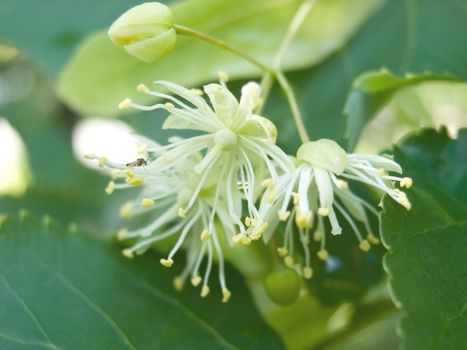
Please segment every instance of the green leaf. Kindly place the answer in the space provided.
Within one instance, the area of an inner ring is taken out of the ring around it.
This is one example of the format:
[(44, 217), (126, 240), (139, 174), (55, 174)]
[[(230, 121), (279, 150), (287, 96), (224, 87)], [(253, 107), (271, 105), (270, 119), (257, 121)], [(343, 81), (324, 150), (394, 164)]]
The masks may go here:
[[(398, 76), (402, 76), (408, 72), (418, 74), (429, 71), (439, 75), (446, 74), (467, 80), (467, 67), (464, 63), (467, 52), (467, 45), (460, 45), (464, 40), (466, 24), (465, 18), (467, 9), (464, 2), (456, 0), (441, 1), (437, 0), (389, 0), (361, 28), (358, 32), (341, 51), (316, 67), (290, 74), (310, 136), (314, 140), (325, 137), (333, 139), (344, 146), (346, 141), (344, 137), (346, 125), (343, 111), (347, 97), (353, 82), (361, 73), (385, 67)], [(271, 104), (267, 106), (265, 115), (271, 118), (280, 131), (279, 142), (290, 150), (297, 150), (299, 142), (288, 107), (277, 92), (270, 97)]]
[(363, 129), (356, 147), (357, 152), (377, 153), (389, 148), (400, 141), (406, 135), (423, 127), (434, 127), (447, 126), (450, 135), (455, 137), (460, 127), (467, 127), (467, 84), (459, 82), (439, 81), (427, 81), (411, 86), (405, 87), (395, 92), (389, 101)]
[(69, 57), (78, 43), (90, 32), (111, 24), (120, 14), (128, 8), (142, 2), (138, 0), (130, 0), (120, 1), (102, 0), (98, 1), (84, 0), (78, 2), (66, 0), (62, 1), (46, 0), (39, 1), (31, 0), (3, 0), (0, 9), (0, 41), (6, 41), (17, 46), (47, 70), (53, 72), (58, 72)]
[[(442, 176), (454, 171), (456, 175), (455, 183), (466, 182), (467, 174), (465, 164), (465, 147), (466, 133), (462, 134), (460, 140), (448, 141), (446, 135), (438, 135), (430, 129), (405, 141), (395, 154), (397, 161), (402, 163), (406, 174), (415, 178), (414, 187), (407, 191), (412, 204), (412, 211), (407, 211), (387, 197), (384, 201), (381, 219), (381, 229), (383, 241), (389, 251), (384, 258), (385, 267), (389, 275), (395, 303), (405, 312), (401, 324), (401, 335), (404, 348), (411, 349), (459, 349), (465, 347), (465, 330), (467, 326), (466, 307), (467, 269), (466, 271), (467, 257), (465, 249), (467, 245), (467, 207), (452, 196), (454, 190), (445, 184), (446, 178)], [(417, 158), (423, 153), (423, 158)], [(465, 199), (465, 185), (463, 189)]]
[(223, 305), (220, 300), (220, 290), (215, 290), (209, 298), (203, 300), (191, 289), (178, 296), (172, 289), (169, 282), (175, 271), (162, 268), (153, 252), (130, 261), (123, 258), (118, 248), (80, 234), (71, 235), (64, 232), (63, 228), (53, 223), (45, 225), (27, 217), (22, 219), (7, 219), (0, 231), (0, 348), (20, 349), (24, 347), (58, 349), (151, 349), (158, 348), (181, 349), (256, 349), (260, 348), (277, 349), (283, 348), (280, 340), (265, 324), (255, 310), (248, 293), (234, 272), (231, 282), (236, 284), (231, 302)]
[(348, 150), (354, 150), (361, 132), (363, 128), (389, 101), (394, 94), (399, 90), (407, 87), (416, 85), (422, 82), (436, 80), (455, 81), (455, 78), (443, 75), (439, 76), (431, 73), (424, 73), (416, 75), (407, 75), (404, 77), (397, 77), (385, 69), (377, 71), (365, 73), (356, 79), (353, 84), (352, 90), (348, 96), (344, 112), (347, 116), (347, 125), (346, 136), (348, 139)]
[[(72, 108), (84, 114), (115, 115), (119, 113), (116, 107), (119, 102), (127, 97), (143, 98), (136, 94), (135, 87), (140, 83), (150, 84), (155, 80), (169, 80), (187, 86), (196, 86), (208, 81), (216, 80), (219, 71), (225, 71), (233, 78), (257, 77), (260, 73), (256, 67), (227, 52), (191, 38), (184, 38), (180, 36), (175, 50), (152, 64), (146, 64), (138, 61), (113, 45), (103, 32), (86, 39), (62, 73), (58, 85), (58, 92)], [(295, 0), (228, 1), (220, 0), (193, 0), (182, 2), (173, 8), (175, 23), (191, 27), (208, 33), (237, 47), (267, 64), (272, 64), (289, 23), (301, 1)], [(329, 0), (318, 2), (298, 33), (296, 39), (289, 49), (285, 58), (284, 68), (289, 69), (303, 68), (320, 62), (341, 47), (382, 2), (381, 0)]]

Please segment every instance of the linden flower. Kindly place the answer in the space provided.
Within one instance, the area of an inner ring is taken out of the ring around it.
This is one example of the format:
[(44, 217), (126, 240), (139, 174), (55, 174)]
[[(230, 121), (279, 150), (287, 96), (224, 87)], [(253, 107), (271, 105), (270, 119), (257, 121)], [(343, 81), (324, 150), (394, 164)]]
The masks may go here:
[[(226, 213), (235, 224), (239, 233), (232, 238), (234, 243), (248, 244), (253, 240), (259, 239), (266, 229), (268, 225), (255, 206), (255, 202), (261, 188), (260, 183), (265, 175), (276, 181), (279, 177), (278, 171), (286, 172), (293, 168), (293, 164), (285, 153), (275, 145), (276, 129), (271, 121), (254, 113), (255, 108), (261, 104), (261, 88), (256, 82), (250, 82), (243, 86), (239, 102), (228, 89), (225, 82), (227, 78), (223, 77), (219, 84), (209, 84), (204, 86), (204, 92), (207, 96), (210, 104), (202, 97), (202, 90), (190, 90), (170, 82), (160, 81), (154, 82), (167, 89), (176, 97), (163, 93), (152, 91), (145, 85), (138, 86), (138, 91), (148, 95), (167, 99), (172, 102), (143, 106), (126, 99), (120, 104), (120, 108), (134, 108), (145, 111), (164, 109), (170, 113), (163, 126), (166, 129), (186, 129), (200, 131), (201, 135), (178, 141), (162, 148), (166, 153), (154, 161), (154, 167), (164, 171), (177, 166), (201, 151), (204, 156), (189, 171), (199, 175), (197, 186), (187, 204), (179, 208), (179, 213), (182, 218), (194, 207), (201, 191), (209, 180), (216, 179), (216, 192), (226, 203)], [(242, 200), (246, 200), (248, 215), (242, 223)]]
[[(114, 178), (105, 189), (109, 195), (115, 190), (141, 186), (142, 190), (138, 198), (126, 203), (121, 209), (121, 217), (128, 218), (144, 213), (153, 212), (156, 219), (146, 226), (133, 230), (121, 229), (118, 234), (118, 239), (122, 240), (131, 239), (135, 241), (133, 245), (123, 251), (124, 255), (129, 258), (142, 254), (157, 242), (174, 236), (178, 236), (175, 244), (166, 257), (160, 261), (163, 266), (170, 267), (174, 264), (174, 256), (185, 243), (187, 251), (187, 263), (181, 274), (174, 279), (174, 287), (181, 291), (187, 278), (191, 276), (191, 282), (195, 287), (202, 283), (201, 296), (205, 297), (211, 292), (208, 284), (214, 257), (218, 262), (218, 273), (223, 295), (223, 302), (227, 302), (232, 294), (227, 288), (224, 267), (224, 260), (221, 242), (232, 241), (235, 231), (235, 226), (230, 217), (224, 200), (219, 193), (219, 187), (214, 186), (218, 178), (211, 178), (202, 182), (204, 186), (199, 190), (200, 176), (190, 171), (197, 162), (202, 158), (200, 154), (193, 154), (176, 167), (161, 171), (154, 160), (145, 160), (141, 166), (136, 166), (113, 163), (103, 157), (99, 158), (90, 154), (87, 158), (97, 158), (101, 166), (107, 166), (115, 170)], [(146, 143), (146, 151), (155, 156), (165, 154), (159, 145), (147, 139), (138, 137)], [(196, 202), (192, 206), (191, 210), (180, 217), (179, 208), (185, 206), (191, 199), (194, 192), (198, 193)], [(207, 259), (204, 275), (200, 275), (200, 269), (206, 255)], [(220, 223), (220, 228), (216, 228), (215, 219)], [(221, 233), (227, 237), (220, 237)]]
[[(352, 180), (364, 183), (386, 194), (409, 210), (411, 205), (404, 192), (394, 187), (394, 183), (399, 183), (400, 187), (410, 188), (413, 181), (409, 178), (390, 175), (386, 172), (402, 173), (402, 169), (396, 162), (381, 156), (365, 154), (347, 154), (335, 141), (324, 139), (313, 142), (307, 142), (300, 147), (297, 153), (297, 162), (296, 169), (292, 172), (284, 174), (274, 188), (278, 200), (271, 204), (269, 200), (263, 199), (260, 206), (260, 211), (276, 211), (280, 220), (287, 221), (283, 245), (278, 248), (279, 255), (283, 256), (286, 265), (294, 268), (293, 253), (293, 239), (292, 234), (294, 221), (298, 228), (304, 253), (305, 266), (302, 270), (303, 277), (311, 278), (310, 255), (308, 246), (310, 241), (309, 232), (314, 227), (314, 240), (321, 241), (321, 247), (317, 254), (320, 259), (326, 260), (328, 256), (325, 246), (325, 218), (329, 219), (332, 235), (340, 235), (342, 230), (336, 215), (336, 210), (346, 220), (358, 238), (360, 249), (367, 252), (370, 248), (370, 243), (377, 244), (379, 240), (371, 232), (367, 212), (377, 213), (375, 208), (350, 190), (346, 180)], [(264, 197), (270, 196), (271, 188), (265, 191)], [(365, 235), (361, 231), (360, 226), (364, 227)], [(292, 201), (292, 210), (288, 209)]]

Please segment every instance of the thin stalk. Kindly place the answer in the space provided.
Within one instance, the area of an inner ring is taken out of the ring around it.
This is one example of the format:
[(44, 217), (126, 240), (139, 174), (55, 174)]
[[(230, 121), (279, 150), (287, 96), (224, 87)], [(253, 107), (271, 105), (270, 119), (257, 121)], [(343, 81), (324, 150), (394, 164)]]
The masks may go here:
[(232, 46), (226, 42), (216, 38), (204, 33), (191, 28), (179, 25), (173, 25), (174, 28), (178, 34), (186, 35), (209, 43), (220, 48), (228, 51), (242, 58), (251, 63), (263, 71), (266, 72), (271, 69), (253, 57), (247, 54), (239, 49)]
[(302, 115), (299, 108), (295, 94), (288, 80), (280, 69), (284, 58), (291, 43), (301, 25), (308, 14), (317, 1), (318, 0), (304, 0), (297, 11), (289, 26), (286, 34), (282, 42), (274, 62), (274, 69), (275, 75), (289, 103), (294, 119), (298, 131), (302, 142), (303, 143), (310, 141), (310, 139), (305, 127)]
[(274, 64), (275, 69), (279, 70), (284, 58), (287, 51), (292, 41), (301, 25), (308, 14), (317, 1), (318, 0), (304, 0), (297, 11), (288, 28), (286, 35), (283, 40), (280, 47), (275, 59)]
[(255, 111), (257, 114), (261, 114), (261, 113), (266, 102), (269, 96), (271, 90), (274, 83), (275, 78), (274, 77), (275, 73), (271, 70), (269, 70), (263, 74), (260, 85), (261, 87), (262, 96), (262, 100), (261, 104), (257, 107)]
[(305, 126), (300, 109), (299, 108), (297, 100), (294, 92), (289, 82), (286, 78), (283, 73), (279, 71), (280, 72), (276, 72), (276, 76), (277, 80), (285, 95), (289, 103), (300, 138), (302, 143), (310, 141), (310, 139)]

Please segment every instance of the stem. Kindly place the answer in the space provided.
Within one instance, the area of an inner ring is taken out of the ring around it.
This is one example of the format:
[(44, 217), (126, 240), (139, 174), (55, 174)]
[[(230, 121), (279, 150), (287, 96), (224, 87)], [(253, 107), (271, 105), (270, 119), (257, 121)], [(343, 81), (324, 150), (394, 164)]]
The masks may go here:
[(304, 143), (310, 141), (310, 139), (305, 126), (304, 123), (301, 112), (299, 108), (295, 94), (289, 82), (281, 71), (276, 72), (276, 77), (289, 103), (294, 119), (296, 126), (300, 136), (301, 142)]
[(300, 111), (295, 94), (288, 80), (282, 72), (281, 70), (281, 66), (286, 53), (292, 41), (307, 15), (318, 0), (304, 0), (297, 11), (289, 26), (286, 34), (282, 42), (274, 62), (274, 69), (276, 77), (289, 103), (300, 138), (303, 143), (310, 141), (304, 122), (303, 117)]
[(396, 312), (397, 310), (394, 305), (390, 300), (381, 300), (368, 305), (362, 305), (356, 308), (355, 313), (351, 322), (347, 327), (329, 335), (309, 348), (309, 350), (317, 350), (333, 348), (337, 344), (377, 321), (381, 320)]
[(234, 47), (223, 41), (201, 32), (188, 27), (183, 26), (179, 25), (172, 25), (178, 34), (186, 35), (201, 40), (205, 41), (213, 45), (226, 50), (246, 60), (251, 63), (257, 67), (261, 70), (266, 72), (271, 69), (253, 57)]
[(308, 14), (317, 1), (318, 0), (304, 0), (297, 11), (288, 28), (286, 35), (283, 40), (280, 47), (277, 55), (275, 59), (274, 66), (276, 70), (280, 70), (280, 67), (287, 51), (292, 41), (305, 18)]
[(275, 73), (271, 70), (269, 70), (263, 74), (260, 85), (261, 86), (262, 98), (262, 103), (257, 107), (255, 112), (260, 115), (266, 102), (268, 98), (274, 82), (274, 75)]

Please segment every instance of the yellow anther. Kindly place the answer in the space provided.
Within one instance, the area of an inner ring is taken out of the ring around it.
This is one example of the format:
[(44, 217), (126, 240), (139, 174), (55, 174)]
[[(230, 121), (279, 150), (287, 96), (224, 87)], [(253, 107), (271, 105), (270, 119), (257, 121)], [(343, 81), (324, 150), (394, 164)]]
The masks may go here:
[(122, 229), (120, 229), (117, 233), (117, 239), (119, 240), (123, 240), (127, 238), (128, 234), (128, 230), (124, 228)]
[(293, 257), (289, 256), (287, 256), (284, 258), (284, 262), (287, 267), (292, 268), (294, 264), (294, 260)]
[(269, 178), (270, 179), (266, 179), (261, 182), (261, 184), (262, 186), (271, 190), (272, 189), (275, 187), (275, 182), (274, 180)]
[(207, 229), (204, 229), (202, 232), (200, 237), (201, 241), (205, 241), (209, 240), (210, 237), (209, 232)]
[(106, 163), (108, 159), (105, 157), (99, 157), (98, 159), (98, 163), (99, 167), (103, 167)]
[(296, 206), (299, 204), (299, 197), (298, 193), (292, 193), (293, 201), (293, 205)]
[(154, 207), (155, 203), (156, 202), (152, 199), (148, 198), (143, 198), (141, 202), (141, 205), (147, 208), (151, 208)]
[(126, 202), (120, 209), (120, 216), (125, 219), (128, 219), (132, 217), (133, 215), (133, 207), (131, 202)]
[(381, 176), (381, 177), (386, 175), (386, 173), (385, 169), (381, 168), (380, 167), (377, 171), (379, 176)]
[(251, 223), (252, 219), (248, 216), (246, 216), (244, 220), (245, 225), (248, 227), (252, 226), (251, 225)]
[(186, 210), (185, 212), (184, 208), (179, 208), (178, 211), (178, 216), (183, 219), (186, 218)]
[(284, 247), (280, 247), (276, 249), (279, 255), (279, 256), (284, 257), (288, 254), (288, 250)]
[(83, 156), (87, 159), (93, 160), (97, 158), (98, 157), (94, 154), (87, 154)]
[(270, 191), (267, 198), (268, 202), (268, 203), (272, 204), (275, 201), (276, 197), (276, 192), (274, 190), (270, 190)]
[(318, 209), (318, 213), (319, 215), (324, 217), (329, 215), (329, 209), (327, 208), (322, 207)]
[(174, 262), (173, 259), (170, 258), (166, 259), (162, 258), (161, 260), (160, 258), (160, 262), (163, 266), (167, 267), (171, 267), (172, 266)]
[(194, 95), (198, 96), (202, 96), (203, 95), (203, 91), (201, 89), (193, 88), (192, 87), (191, 91)]
[(313, 272), (311, 268), (311, 267), (307, 267), (309, 266), (303, 268), (303, 277), (306, 279), (311, 279)]
[(127, 177), (131, 178), (135, 177), (135, 176), (134, 172), (128, 169), (127, 168), (124, 172), (124, 173)]
[(122, 102), (121, 101), (118, 105), (118, 108), (121, 109), (126, 109), (131, 107), (133, 103), (131, 99), (129, 98), (124, 99)]
[(123, 255), (128, 258), (133, 258), (134, 256), (134, 254), (132, 250), (130, 249), (124, 249), (122, 252)]
[(329, 254), (326, 249), (322, 249), (317, 252), (317, 255), (319, 259), (324, 261), (328, 259), (329, 255)]
[(400, 186), (403, 187), (409, 188), (413, 185), (413, 181), (412, 179), (408, 177), (403, 177), (405, 178), (402, 178), (400, 182)]
[(406, 210), (410, 210), (411, 208), (411, 203), (407, 198), (403, 198), (405, 199), (402, 199), (400, 203), (402, 203), (400, 204), (406, 208)]
[(279, 220), (284, 221), (286, 221), (290, 216), (290, 211), (287, 211), (279, 210), (278, 213)]
[(223, 82), (228, 82), (229, 80), (229, 76), (226, 72), (222, 71), (219, 71), (218, 74), (219, 80)]
[(222, 291), (222, 296), (223, 294), (222, 301), (223, 303), (227, 303), (231, 297), (232, 293), (226, 288), (223, 288)]
[(369, 242), (365, 239), (363, 240), (359, 243), (359, 247), (362, 251), (366, 252), (369, 251), (371, 247)]
[(139, 84), (137, 87), (137, 91), (141, 93), (148, 94), (150, 93), (150, 89), (144, 84)]
[(209, 295), (210, 289), (207, 285), (206, 285), (202, 287), (201, 294), (200, 294), (202, 298), (203, 298), (207, 297), (208, 293)]
[(144, 183), (143, 180), (135, 177), (128, 177), (125, 182), (129, 185), (135, 187), (140, 186)]
[(166, 102), (168, 103), (164, 103), (166, 104), (164, 105), (166, 109), (168, 112), (172, 112), (175, 108), (174, 104), (169, 102)]
[(337, 183), (337, 187), (340, 189), (348, 189), (348, 183), (346, 181), (342, 180), (338, 180)]
[(114, 192), (115, 188), (115, 183), (114, 181), (110, 181), (105, 189), (105, 192), (109, 195), (110, 195)]
[(251, 239), (245, 235), (241, 235), (240, 242), (243, 245), (250, 245), (251, 243)]
[(202, 279), (199, 275), (198, 275), (191, 277), (191, 284), (195, 287), (196, 287), (201, 283)]
[(311, 227), (311, 223), (312, 215), (311, 211), (308, 210), (308, 211), (304, 213), (298, 208), (297, 211), (297, 215), (296, 213), (295, 220), (296, 224), (299, 228), (304, 229)]
[(370, 233), (367, 237), (368, 241), (372, 244), (379, 244), (380, 242), (380, 241), (375, 235), (371, 234)]
[(232, 242), (235, 244), (240, 243), (241, 237), (242, 239), (242, 234), (237, 234), (232, 237)]
[(178, 276), (176, 276), (173, 280), (173, 284), (174, 288), (178, 291), (182, 291), (184, 286), (185, 281), (182, 277)]
[(323, 236), (321, 231), (317, 230), (313, 233), (313, 240), (317, 242), (320, 242), (322, 238), (322, 236)]

